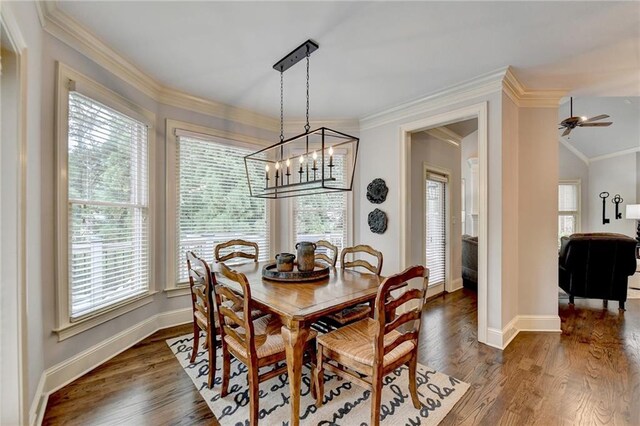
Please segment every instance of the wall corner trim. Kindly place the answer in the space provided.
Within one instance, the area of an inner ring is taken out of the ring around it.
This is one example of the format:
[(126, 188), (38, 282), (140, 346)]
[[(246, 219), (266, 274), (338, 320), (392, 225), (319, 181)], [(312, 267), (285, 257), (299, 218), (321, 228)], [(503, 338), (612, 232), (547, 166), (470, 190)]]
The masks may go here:
[(29, 425), (39, 425), (42, 421), (47, 403), (48, 396), (63, 387), (139, 342), (157, 331), (190, 322), (192, 317), (192, 308), (186, 308), (157, 314), (109, 338), (62, 362), (51, 367), (44, 371), (41, 378), (29, 412)]
[(556, 332), (561, 333), (561, 321), (559, 315), (519, 315), (515, 317), (501, 330), (493, 328), (488, 328), (486, 345), (502, 350), (506, 349), (507, 347), (520, 332)]
[(565, 89), (548, 89), (542, 90), (526, 88), (517, 77), (512, 67), (510, 66), (506, 68), (502, 83), (504, 93), (519, 107), (550, 108), (558, 107), (561, 99), (569, 91)]

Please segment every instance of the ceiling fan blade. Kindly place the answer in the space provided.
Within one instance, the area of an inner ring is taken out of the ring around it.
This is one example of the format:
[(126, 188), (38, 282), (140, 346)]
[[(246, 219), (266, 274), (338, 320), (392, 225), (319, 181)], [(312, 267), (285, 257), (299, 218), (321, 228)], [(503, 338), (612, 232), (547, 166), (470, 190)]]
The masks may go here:
[(611, 122), (597, 122), (595, 123), (584, 123), (578, 124), (578, 126), (583, 127), (606, 127), (611, 125), (613, 123)]
[(563, 132), (561, 136), (563, 137), (568, 135), (571, 131), (573, 129), (569, 128), (565, 128), (567, 129)]
[(582, 121), (582, 123), (588, 123), (599, 120), (607, 118), (609, 118), (609, 115), (603, 114), (601, 115), (595, 116), (587, 119), (587, 120)]

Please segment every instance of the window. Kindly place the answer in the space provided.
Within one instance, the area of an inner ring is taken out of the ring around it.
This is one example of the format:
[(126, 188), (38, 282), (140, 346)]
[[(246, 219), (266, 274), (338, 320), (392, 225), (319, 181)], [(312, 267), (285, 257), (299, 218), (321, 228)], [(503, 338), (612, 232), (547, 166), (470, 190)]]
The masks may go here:
[[(192, 251), (208, 261), (213, 261), (214, 248), (217, 244), (234, 239), (242, 239), (258, 243), (260, 260), (267, 260), (270, 256), (270, 244), (269, 209), (266, 199), (250, 198), (245, 171), (244, 156), (254, 152), (256, 147), (250, 148), (223, 138), (177, 130), (175, 152), (175, 180), (176, 202), (174, 274), (176, 285), (186, 284), (188, 280), (185, 251)], [(252, 172), (264, 174), (264, 170), (252, 170)]]
[(567, 236), (580, 231), (580, 181), (566, 181), (559, 184), (558, 197), (558, 208), (559, 212), (558, 221), (558, 242), (562, 236)]
[(425, 236), (426, 240), (425, 247), (426, 265), (429, 269), (429, 285), (433, 286), (445, 283), (446, 275), (447, 238), (446, 231), (446, 187), (448, 180), (446, 176), (431, 172), (427, 172), (425, 186), (425, 197), (426, 203), (425, 207), (426, 217)]
[[(295, 242), (326, 240), (338, 247), (338, 255), (342, 249), (348, 245), (348, 196), (346, 192), (335, 192), (297, 197), (291, 198), (292, 204), (293, 229)], [(347, 152), (340, 153), (337, 149), (334, 158), (334, 175), (339, 183), (343, 183), (347, 172)]]
[(153, 264), (152, 223), (152, 195), (150, 178), (153, 174), (153, 140), (149, 129), (155, 118), (153, 114), (131, 103), (62, 64), (58, 64), (58, 181), (57, 249), (58, 263), (57, 294), (58, 320), (56, 331), (62, 340), (152, 301)]

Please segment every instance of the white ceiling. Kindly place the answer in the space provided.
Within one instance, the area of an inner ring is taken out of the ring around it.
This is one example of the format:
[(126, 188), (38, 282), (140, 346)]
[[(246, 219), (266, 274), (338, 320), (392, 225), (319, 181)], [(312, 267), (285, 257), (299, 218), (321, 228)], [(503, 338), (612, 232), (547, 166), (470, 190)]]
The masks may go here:
[[(613, 121), (612, 125), (608, 127), (599, 127), (577, 128), (572, 131), (568, 138), (564, 138), (568, 143), (590, 159), (596, 157), (626, 150), (640, 148), (640, 97), (574, 97), (573, 106), (573, 115), (591, 117), (602, 114), (607, 114), (611, 118), (599, 121)], [(560, 106), (558, 122), (570, 116), (570, 105), (568, 100)], [(558, 130), (560, 135), (563, 130)]]
[[(574, 94), (640, 96), (640, 3), (636, 2), (308, 2), (103, 2), (75, 1), (59, 3), (59, 7), (83, 24), (114, 49), (164, 85), (192, 94), (275, 116), (279, 116), (279, 74), (270, 67), (278, 60), (309, 37), (321, 45), (311, 58), (311, 118), (360, 118), (511, 64), (527, 88), (572, 90)], [(285, 113), (287, 118), (301, 118), (304, 113), (304, 64), (299, 64), (285, 72)]]

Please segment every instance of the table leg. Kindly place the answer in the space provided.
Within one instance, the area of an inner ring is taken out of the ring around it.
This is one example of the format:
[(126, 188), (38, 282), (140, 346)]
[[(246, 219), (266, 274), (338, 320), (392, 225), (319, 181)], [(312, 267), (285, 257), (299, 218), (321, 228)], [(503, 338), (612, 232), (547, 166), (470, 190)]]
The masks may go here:
[(288, 376), (290, 387), (291, 425), (291, 426), (299, 426), (300, 401), (301, 385), (301, 374), (305, 344), (309, 333), (309, 326), (297, 322), (289, 322), (282, 326), (281, 331), (285, 346), (288, 371)]

